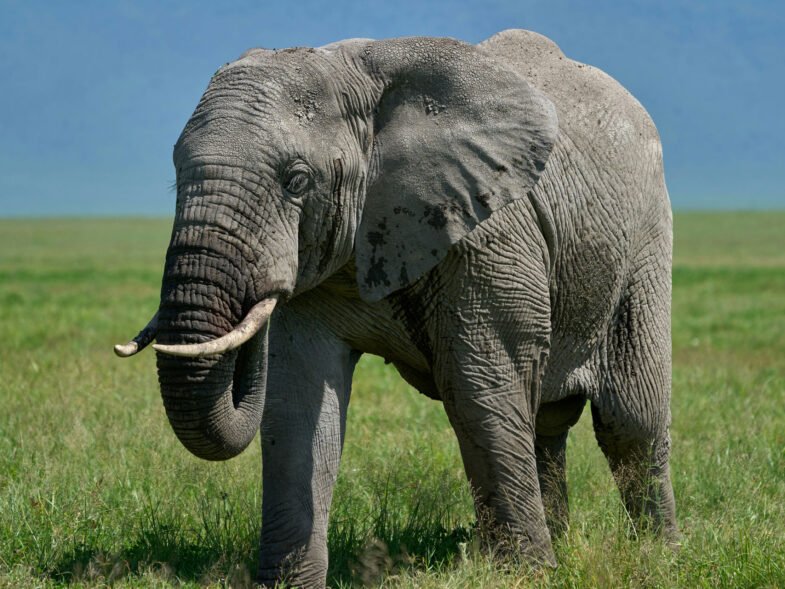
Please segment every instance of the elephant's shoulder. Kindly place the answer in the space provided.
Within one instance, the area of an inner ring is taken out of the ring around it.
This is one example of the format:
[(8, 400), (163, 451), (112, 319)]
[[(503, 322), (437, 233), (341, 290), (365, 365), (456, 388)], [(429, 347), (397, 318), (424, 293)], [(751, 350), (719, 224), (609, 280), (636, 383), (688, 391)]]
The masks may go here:
[(478, 47), (491, 54), (498, 60), (506, 64), (527, 79), (531, 84), (548, 93), (549, 81), (555, 71), (568, 69), (573, 61), (568, 59), (554, 41), (538, 33), (520, 29), (509, 29), (496, 34), (479, 44)]
[(495, 54), (509, 57), (522, 63), (535, 63), (554, 60), (565, 59), (564, 54), (555, 42), (541, 34), (531, 31), (520, 29), (509, 29), (498, 33), (482, 42), (478, 46)]
[(557, 107), (567, 107), (572, 102), (607, 104), (610, 98), (623, 101), (634, 100), (624, 88), (610, 76), (598, 68), (567, 58), (554, 41), (538, 33), (519, 29), (511, 29), (500, 32), (479, 44), (481, 49), (491, 54), (499, 61), (506, 64), (551, 98)]
[(651, 118), (641, 104), (617, 81), (599, 68), (567, 58), (555, 42), (540, 34), (525, 30), (513, 29), (501, 32), (480, 43), (479, 47), (510, 66), (530, 83), (547, 95), (557, 109), (561, 129), (571, 134), (577, 140), (581, 135), (593, 143), (602, 136), (617, 149), (632, 143), (642, 146), (659, 146), (659, 137)]

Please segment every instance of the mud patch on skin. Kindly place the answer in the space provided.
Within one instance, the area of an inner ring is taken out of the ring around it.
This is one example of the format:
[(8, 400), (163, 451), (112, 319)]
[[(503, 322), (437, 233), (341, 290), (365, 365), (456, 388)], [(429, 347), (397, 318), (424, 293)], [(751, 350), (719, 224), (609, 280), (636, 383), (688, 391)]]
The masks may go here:
[(435, 116), (443, 112), (447, 109), (446, 105), (439, 102), (435, 99), (429, 96), (426, 96), (423, 98), (426, 115), (431, 115)]
[(545, 169), (546, 162), (550, 154), (550, 152), (543, 154), (536, 144), (532, 144), (529, 149), (530, 153), (532, 153), (534, 157), (533, 163), (535, 168), (537, 172), (541, 172)]
[(377, 225), (377, 231), (369, 231), (367, 235), (367, 241), (372, 246), (374, 255), (376, 247), (385, 245), (386, 239), (390, 234), (390, 232), (387, 226), (387, 219), (383, 218)]
[(401, 268), (399, 278), (400, 283), (403, 285), (407, 285), (409, 284), (409, 280), (405, 262), (403, 262)]
[(385, 244), (384, 235), (380, 232), (374, 231), (368, 233), (367, 238), (369, 244), (374, 247), (381, 246)]
[(370, 264), (364, 280), (366, 285), (371, 288), (381, 285), (389, 287), (391, 284), (386, 268), (387, 259), (383, 256), (377, 257), (377, 249), (381, 248), (385, 245), (390, 232), (387, 226), (387, 219), (383, 218), (377, 225), (377, 231), (370, 231), (367, 235), (367, 240), (372, 249)]
[(321, 109), (321, 105), (316, 99), (317, 95), (315, 92), (309, 91), (305, 96), (294, 96), (293, 100), (297, 106), (294, 114), (299, 120), (300, 124), (305, 125), (313, 121), (316, 115)]

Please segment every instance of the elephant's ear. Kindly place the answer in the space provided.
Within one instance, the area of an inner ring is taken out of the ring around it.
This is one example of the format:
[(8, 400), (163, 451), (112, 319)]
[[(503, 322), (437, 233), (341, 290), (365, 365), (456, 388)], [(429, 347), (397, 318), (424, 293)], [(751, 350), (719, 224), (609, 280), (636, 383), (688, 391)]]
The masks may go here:
[(374, 141), (369, 185), (356, 240), (357, 277), (360, 294), (366, 301), (376, 301), (413, 282), (443, 259), (450, 247), (498, 209), (523, 196), (535, 185), (553, 146), (558, 126), (554, 107), (549, 100), (520, 76), (479, 48), (448, 39), (410, 38), (368, 43), (357, 53), (379, 88), (378, 104), (374, 114)]

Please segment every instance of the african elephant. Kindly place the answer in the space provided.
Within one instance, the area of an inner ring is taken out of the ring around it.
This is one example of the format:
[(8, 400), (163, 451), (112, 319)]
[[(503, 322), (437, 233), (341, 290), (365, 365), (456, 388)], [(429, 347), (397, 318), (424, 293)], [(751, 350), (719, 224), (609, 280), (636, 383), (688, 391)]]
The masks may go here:
[(263, 496), (259, 581), (272, 584), (283, 576), (298, 586), (325, 586), (328, 514), (341, 456), (353, 369), (362, 352), (383, 356), (421, 393), (441, 401), (455, 431), (478, 510), (488, 514), (491, 539), (512, 539), (512, 548), (538, 564), (556, 565), (550, 537), (567, 525), (565, 450), (567, 434), (589, 399), (595, 431), (631, 517), (672, 538), (677, 532), (669, 471), (670, 319), (672, 225), (658, 133), (643, 107), (619, 84), (598, 69), (567, 59), (553, 42), (532, 32), (510, 29), (475, 46), (449, 39), (350, 40), (315, 49), (251, 50), (217, 71), (174, 147), (178, 199), (157, 314), (136, 339), (115, 349), (119, 355), (131, 355), (155, 338), (159, 380), (166, 413), (178, 438), (195, 456), (220, 461), (242, 452), (261, 425)]

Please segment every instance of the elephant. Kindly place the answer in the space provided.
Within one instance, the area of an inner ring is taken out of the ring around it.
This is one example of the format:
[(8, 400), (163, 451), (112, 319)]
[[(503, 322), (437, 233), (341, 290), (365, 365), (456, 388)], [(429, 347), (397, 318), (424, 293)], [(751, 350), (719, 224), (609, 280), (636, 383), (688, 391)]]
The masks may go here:
[(208, 460), (224, 460), (239, 454), (261, 430), (263, 503), (258, 581), (271, 586), (282, 579), (296, 586), (322, 587), (326, 584), (328, 516), (342, 452), (353, 370), (363, 352), (383, 357), (419, 392), (442, 403), (456, 438), (486, 539), (538, 566), (556, 566), (552, 540), (568, 526), (565, 454), (567, 435), (589, 401), (595, 433), (631, 519), (669, 540), (678, 534), (669, 468), (670, 444), (672, 218), (658, 132), (645, 110), (620, 84), (598, 69), (567, 58), (552, 40), (530, 31), (506, 30), (476, 45), (446, 38), (350, 39), (318, 48), (253, 49), (217, 70), (174, 147), (176, 207), (156, 315), (134, 340), (115, 348), (119, 356), (131, 356), (153, 341), (164, 408), (176, 436), (192, 454)]

